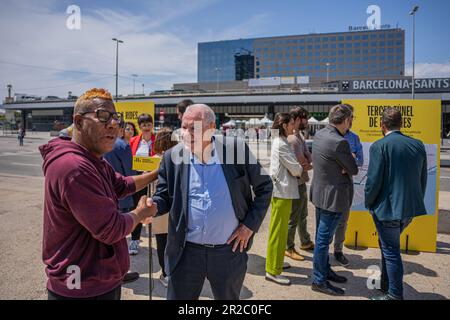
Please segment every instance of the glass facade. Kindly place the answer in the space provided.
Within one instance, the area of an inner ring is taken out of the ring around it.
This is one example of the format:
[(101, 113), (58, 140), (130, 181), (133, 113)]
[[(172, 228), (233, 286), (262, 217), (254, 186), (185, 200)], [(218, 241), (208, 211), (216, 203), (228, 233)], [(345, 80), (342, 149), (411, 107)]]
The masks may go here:
[(235, 55), (247, 53), (253, 51), (253, 39), (248, 39), (244, 40), (240, 40), (220, 41), (216, 42), (200, 43), (198, 45), (198, 82), (215, 82), (234, 81), (236, 77)]
[(234, 55), (242, 49), (251, 52), (254, 57), (254, 78), (274, 77), (307, 76), (314, 80), (332, 80), (358, 78), (367, 78), (402, 77), (404, 73), (404, 30), (398, 29), (380, 30), (324, 34), (316, 34), (254, 39), (225, 41), (202, 43), (198, 44), (198, 82), (231, 81), (236, 80), (236, 66), (234, 62)]

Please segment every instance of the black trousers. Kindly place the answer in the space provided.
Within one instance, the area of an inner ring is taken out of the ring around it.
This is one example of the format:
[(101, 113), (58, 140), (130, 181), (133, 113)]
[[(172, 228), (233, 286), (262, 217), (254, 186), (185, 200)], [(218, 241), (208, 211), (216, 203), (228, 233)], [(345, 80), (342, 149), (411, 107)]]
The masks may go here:
[(165, 250), (167, 242), (167, 234), (156, 234), (155, 236), (156, 240), (157, 252), (159, 264), (162, 270), (162, 273), (165, 278), (167, 275), (165, 271), (165, 267), (164, 260)]
[(74, 298), (64, 297), (52, 292), (48, 289), (48, 300), (120, 300), (121, 298), (121, 286), (120, 286), (111, 291), (102, 295), (88, 298)]
[[(133, 194), (134, 207), (135, 209), (141, 197), (145, 195), (146, 197), (148, 190), (148, 186), (140, 191)], [(141, 235), (142, 225), (140, 222), (135, 228), (132, 233), (131, 236), (131, 240), (140, 240)]]
[(170, 275), (167, 296), (167, 300), (197, 300), (201, 293), (205, 279), (206, 277), (210, 282), (213, 295), (215, 300), (239, 300), (240, 293), (246, 273), (247, 267), (248, 256), (246, 252), (240, 253), (239, 250), (232, 252), (232, 245), (224, 245), (220, 247), (210, 248), (200, 245), (187, 242), (180, 261), (172, 274)]

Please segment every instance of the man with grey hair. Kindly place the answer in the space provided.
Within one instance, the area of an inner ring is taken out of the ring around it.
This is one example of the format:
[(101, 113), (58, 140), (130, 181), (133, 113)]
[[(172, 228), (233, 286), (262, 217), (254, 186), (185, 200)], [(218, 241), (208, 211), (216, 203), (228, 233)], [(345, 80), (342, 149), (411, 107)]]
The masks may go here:
[(329, 111), (329, 120), (330, 124), (315, 135), (312, 152), (312, 159), (314, 166), (314, 173), (310, 191), (310, 198), (316, 209), (316, 241), (313, 259), (313, 277), (312, 290), (332, 295), (343, 295), (345, 291), (332, 285), (329, 281), (340, 283), (348, 282), (345, 277), (338, 275), (330, 268), (328, 252), (330, 243), (343, 213), (350, 209), (353, 197), (353, 185), (352, 176), (358, 174), (358, 168), (350, 149), (349, 143), (344, 137), (351, 124), (352, 110), (346, 105), (336, 105)]
[(168, 230), (168, 237), (165, 255), (165, 270), (169, 277), (167, 300), (193, 300), (199, 298), (205, 278), (208, 278), (215, 299), (238, 300), (246, 273), (248, 257), (246, 251), (250, 248), (253, 237), (261, 225), (269, 206), (273, 187), (270, 177), (262, 174), (262, 168), (250, 152), (247, 144), (235, 138), (215, 135), (215, 114), (207, 105), (195, 104), (188, 107), (182, 118), (182, 142), (165, 153), (160, 165), (157, 190), (153, 198), (158, 207), (158, 214), (170, 214)]

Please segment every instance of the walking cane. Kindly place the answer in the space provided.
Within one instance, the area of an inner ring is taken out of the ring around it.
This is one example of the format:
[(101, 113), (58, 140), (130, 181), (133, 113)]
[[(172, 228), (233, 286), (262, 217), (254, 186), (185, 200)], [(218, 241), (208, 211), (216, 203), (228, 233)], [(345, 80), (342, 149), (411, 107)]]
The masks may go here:
[[(152, 225), (150, 222), (148, 225), (148, 241), (149, 251), (148, 249), (149, 255), (149, 300), (152, 300), (153, 280), (152, 279), (153, 268), (153, 265), (152, 260), (153, 262), (152, 255)], [(148, 185), (147, 190), (147, 196), (150, 197), (150, 185)]]

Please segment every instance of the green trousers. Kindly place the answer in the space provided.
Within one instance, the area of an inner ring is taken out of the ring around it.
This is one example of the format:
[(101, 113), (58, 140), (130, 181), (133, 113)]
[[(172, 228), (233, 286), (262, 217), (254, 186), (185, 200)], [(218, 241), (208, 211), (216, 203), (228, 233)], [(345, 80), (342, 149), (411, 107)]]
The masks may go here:
[(274, 275), (278, 275), (282, 274), (284, 257), (288, 233), (288, 224), (292, 207), (292, 199), (282, 199), (273, 197), (271, 201), (271, 214), (270, 218), (268, 242), (266, 258), (266, 272)]

